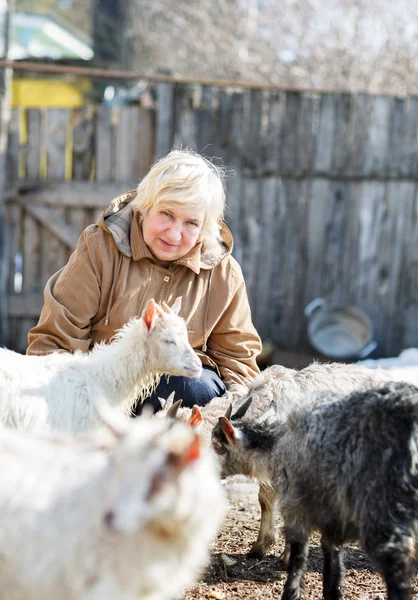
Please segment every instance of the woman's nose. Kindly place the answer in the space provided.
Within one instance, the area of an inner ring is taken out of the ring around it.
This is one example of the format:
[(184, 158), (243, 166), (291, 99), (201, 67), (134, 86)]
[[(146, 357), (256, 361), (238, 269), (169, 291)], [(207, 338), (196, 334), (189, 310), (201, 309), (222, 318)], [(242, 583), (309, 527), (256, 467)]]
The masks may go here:
[(180, 241), (182, 234), (182, 228), (181, 224), (177, 223), (172, 223), (168, 229), (167, 234), (170, 239), (174, 241)]

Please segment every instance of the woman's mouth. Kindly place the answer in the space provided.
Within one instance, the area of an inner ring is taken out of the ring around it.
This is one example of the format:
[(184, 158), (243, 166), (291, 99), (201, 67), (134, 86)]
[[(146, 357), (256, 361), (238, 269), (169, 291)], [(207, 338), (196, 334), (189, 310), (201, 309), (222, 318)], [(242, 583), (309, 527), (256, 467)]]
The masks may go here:
[(163, 247), (169, 249), (173, 249), (177, 247), (177, 245), (166, 242), (160, 238), (158, 238), (158, 240)]

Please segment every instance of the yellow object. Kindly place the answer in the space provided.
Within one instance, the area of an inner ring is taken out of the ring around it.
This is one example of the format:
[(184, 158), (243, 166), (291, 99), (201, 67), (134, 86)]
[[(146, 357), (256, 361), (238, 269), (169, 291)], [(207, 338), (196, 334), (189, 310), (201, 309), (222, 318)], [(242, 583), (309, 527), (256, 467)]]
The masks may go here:
[(58, 79), (21, 77), (15, 75), (13, 80), (12, 91), (12, 107), (27, 108), (27, 107), (38, 108), (43, 107), (66, 108), (72, 108), (81, 106), (85, 104), (84, 93), (90, 89), (90, 83), (87, 79), (81, 78), (76, 78), (72, 81), (67, 81)]

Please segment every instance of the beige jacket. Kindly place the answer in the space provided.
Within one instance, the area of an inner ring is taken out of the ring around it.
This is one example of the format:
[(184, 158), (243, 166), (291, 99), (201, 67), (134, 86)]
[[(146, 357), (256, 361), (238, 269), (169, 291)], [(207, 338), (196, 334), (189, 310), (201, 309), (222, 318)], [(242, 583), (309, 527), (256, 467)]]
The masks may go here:
[(233, 237), (225, 225), (222, 230), (223, 246), (210, 253), (203, 252), (200, 243), (185, 256), (164, 268), (158, 265), (144, 241), (139, 216), (133, 211), (130, 203), (136, 192), (129, 192), (114, 199), (95, 225), (88, 226), (80, 237), (77, 247), (66, 266), (51, 277), (47, 283), (44, 295), (44, 304), (38, 324), (29, 332), (27, 354), (39, 355), (58, 350), (71, 351), (87, 351), (96, 343), (109, 340), (131, 317), (141, 314), (148, 300), (153, 297), (157, 302), (166, 301), (170, 306), (178, 296), (182, 296), (181, 315), (187, 323), (190, 342), (201, 358), (203, 364), (215, 367), (227, 387), (233, 383), (243, 383), (245, 379), (252, 378), (258, 373), (256, 358), (262, 349), (260, 339), (252, 323), (245, 285), (240, 267), (231, 254)]

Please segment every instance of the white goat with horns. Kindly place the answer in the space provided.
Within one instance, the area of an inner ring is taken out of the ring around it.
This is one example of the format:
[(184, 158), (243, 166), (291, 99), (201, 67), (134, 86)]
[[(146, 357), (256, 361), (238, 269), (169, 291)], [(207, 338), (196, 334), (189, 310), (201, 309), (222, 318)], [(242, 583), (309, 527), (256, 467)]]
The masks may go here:
[(118, 331), (111, 344), (97, 344), (89, 353), (55, 353), (45, 356), (23, 356), (7, 349), (0, 349), (0, 424), (25, 431), (51, 428), (72, 433), (84, 432), (98, 427), (100, 423), (93, 402), (100, 397), (105, 397), (112, 406), (116, 406), (129, 415), (136, 401), (147, 396), (157, 384), (161, 373), (190, 377), (199, 377), (202, 369), (201, 362), (189, 343), (185, 322), (178, 314), (181, 299), (179, 298), (171, 309), (163, 303), (162, 308), (151, 299), (141, 317), (132, 319)]

